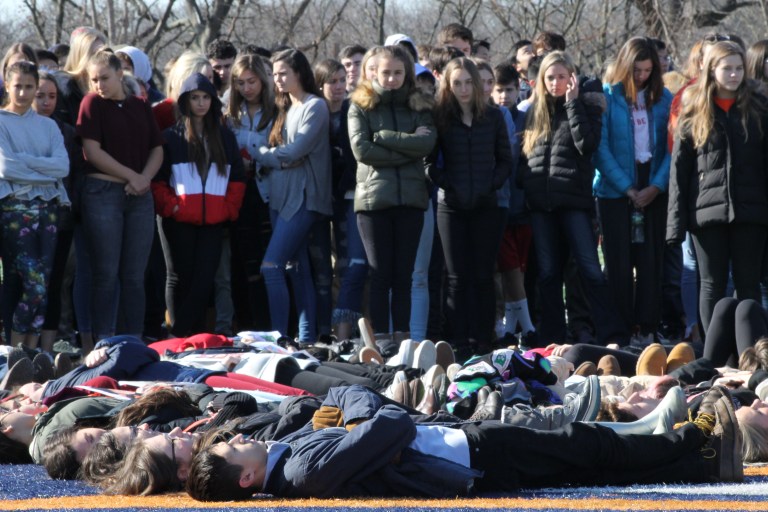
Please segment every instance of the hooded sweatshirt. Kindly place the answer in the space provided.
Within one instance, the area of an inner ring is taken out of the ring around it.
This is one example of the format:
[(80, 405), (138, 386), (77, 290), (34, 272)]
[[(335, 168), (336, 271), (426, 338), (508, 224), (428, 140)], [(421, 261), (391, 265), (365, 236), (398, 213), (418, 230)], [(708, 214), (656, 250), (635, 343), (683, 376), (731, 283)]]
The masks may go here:
[(48, 201), (58, 198), (61, 203), (68, 204), (69, 200), (62, 179), (69, 174), (69, 158), (61, 132), (53, 120), (39, 115), (31, 108), (22, 116), (6, 110), (0, 110), (0, 199), (13, 195), (16, 199), (29, 200), (38, 198)]
[[(163, 164), (152, 185), (157, 213), (163, 217), (170, 217), (179, 222), (201, 225), (216, 224), (237, 219), (245, 190), (243, 166), (236, 139), (233, 133), (223, 125), (219, 127), (227, 165), (221, 174), (212, 161), (205, 180), (200, 175), (196, 163), (191, 161), (189, 156), (190, 150), (186, 137), (186, 128), (182, 118), (176, 125), (164, 131), (165, 147)], [(218, 114), (221, 112), (221, 105), (213, 85), (203, 75), (196, 73), (189, 77), (182, 85), (178, 101), (179, 109), (184, 117), (188, 114), (187, 98), (190, 93), (197, 90), (207, 93), (211, 96), (211, 109)]]

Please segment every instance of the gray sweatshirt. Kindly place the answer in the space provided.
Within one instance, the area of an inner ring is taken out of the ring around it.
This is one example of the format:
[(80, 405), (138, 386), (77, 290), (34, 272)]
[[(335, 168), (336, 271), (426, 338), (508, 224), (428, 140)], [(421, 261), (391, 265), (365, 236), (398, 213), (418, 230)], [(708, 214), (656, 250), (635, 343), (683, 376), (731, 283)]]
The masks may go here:
[[(288, 111), (283, 131), (284, 144), (273, 148), (262, 146), (256, 158), (261, 165), (272, 169), (270, 176), (270, 208), (277, 210), (283, 219), (290, 220), (298, 210), (306, 196), (306, 209), (326, 215), (332, 215), (331, 198), (331, 149), (330, 145), (329, 110), (325, 101), (313, 95), (307, 95), (301, 105), (292, 105)], [(282, 163), (292, 164), (301, 161), (299, 165), (285, 169), (280, 168)]]
[(62, 204), (68, 204), (69, 200), (62, 179), (69, 174), (69, 159), (61, 132), (53, 120), (39, 115), (31, 107), (25, 114), (20, 115), (4, 110), (0, 110), (0, 199), (13, 195), (16, 199), (27, 200), (38, 198), (48, 201), (58, 198)]

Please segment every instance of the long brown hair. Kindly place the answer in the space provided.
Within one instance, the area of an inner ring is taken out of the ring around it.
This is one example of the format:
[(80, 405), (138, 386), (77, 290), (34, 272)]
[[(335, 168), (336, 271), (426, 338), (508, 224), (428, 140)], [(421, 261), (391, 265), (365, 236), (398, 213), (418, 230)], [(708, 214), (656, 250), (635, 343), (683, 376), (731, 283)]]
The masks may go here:
[[(299, 78), (299, 82), (304, 92), (317, 96), (322, 99), (322, 95), (317, 88), (311, 67), (306, 57), (301, 51), (293, 49), (289, 49), (278, 53), (272, 59), (273, 65), (279, 62), (285, 62)], [(269, 142), (271, 146), (275, 147), (284, 144), (282, 132), (286, 121), (287, 113), (291, 106), (292, 102), (288, 93), (276, 92), (275, 102), (277, 109), (277, 114), (269, 136)]]
[(746, 76), (751, 79), (768, 82), (768, 77), (765, 73), (765, 64), (768, 57), (768, 39), (764, 39), (755, 42), (748, 48), (746, 56)]
[(242, 126), (241, 117), (241, 106), (245, 100), (235, 86), (235, 82), (243, 72), (250, 71), (255, 74), (260, 81), (262, 86), (259, 101), (261, 109), (261, 117), (257, 126), (256, 130), (260, 131), (267, 127), (274, 117), (275, 113), (275, 108), (274, 95), (271, 81), (268, 77), (264, 67), (265, 63), (264, 59), (258, 55), (248, 54), (238, 56), (232, 67), (230, 83), (230, 100), (227, 109), (227, 115), (237, 127)]
[(473, 86), (472, 103), (472, 119), (480, 119), (485, 115), (487, 104), (484, 98), (481, 78), (477, 66), (469, 57), (459, 57), (448, 62), (441, 77), (435, 110), (435, 115), (437, 127), (442, 130), (447, 128), (452, 118), (461, 118), (461, 107), (453, 92), (451, 82), (453, 74), (462, 70), (467, 71), (471, 77)]
[(169, 388), (158, 388), (143, 395), (130, 405), (122, 409), (115, 418), (113, 427), (138, 425), (144, 422), (147, 417), (157, 414), (164, 409), (171, 408), (178, 412), (181, 417), (190, 417), (199, 416), (201, 413), (200, 409), (193, 404), (189, 396), (186, 392)]
[[(714, 44), (706, 53), (701, 74), (697, 82), (685, 90), (683, 98), (683, 107), (678, 128), (681, 134), (689, 135), (698, 149), (705, 144), (714, 126), (715, 110), (714, 98), (717, 86), (714, 75), (714, 70), (721, 59), (733, 55), (738, 55), (745, 62), (744, 49), (736, 43), (729, 41), (721, 41)], [(738, 108), (741, 115), (741, 121), (746, 137), (749, 137), (747, 126), (751, 117), (764, 114), (764, 107), (756, 101), (751, 88), (745, 77), (736, 92), (736, 99), (735, 104)]]
[(646, 104), (649, 108), (661, 100), (664, 88), (658, 54), (655, 45), (651, 39), (643, 37), (633, 37), (622, 46), (615, 62), (611, 76), (611, 83), (621, 83), (628, 103), (633, 104), (637, 103), (638, 88), (634, 80), (634, 67), (636, 63), (648, 60), (652, 61), (652, 71), (646, 82), (642, 87), (645, 91)]
[[(207, 177), (211, 164), (216, 164), (217, 172), (221, 177), (226, 175), (227, 158), (221, 134), (221, 113), (218, 107), (219, 103), (213, 92), (211, 106), (202, 119), (203, 133), (199, 135), (194, 128), (191, 115), (189, 115), (190, 109), (188, 103), (185, 108), (180, 108), (180, 118), (178, 122), (184, 126), (184, 135), (188, 144), (190, 160), (195, 163), (198, 173), (203, 180)], [(183, 101), (190, 102), (191, 92), (184, 96)], [(200, 91), (210, 94), (208, 91)]]

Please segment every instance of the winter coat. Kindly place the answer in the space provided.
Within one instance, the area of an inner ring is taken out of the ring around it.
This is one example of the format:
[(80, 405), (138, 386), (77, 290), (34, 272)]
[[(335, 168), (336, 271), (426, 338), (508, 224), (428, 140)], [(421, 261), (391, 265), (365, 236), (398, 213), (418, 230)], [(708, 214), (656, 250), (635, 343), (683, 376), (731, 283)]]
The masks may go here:
[[(706, 142), (699, 148), (695, 147), (690, 134), (684, 133), (675, 140), (670, 175), (669, 202), (666, 238), (668, 242), (681, 242), (685, 237), (685, 231), (693, 231), (706, 226), (735, 223), (768, 225), (768, 118), (764, 112), (750, 117), (745, 133), (738, 106), (734, 104), (727, 113), (715, 105), (714, 126)], [(766, 100), (760, 96), (759, 100), (765, 108)]]
[[(593, 185), (594, 193), (596, 197), (613, 199), (625, 197), (627, 190), (636, 184), (635, 167), (636, 158), (634, 153), (635, 143), (631, 107), (627, 102), (622, 84), (604, 84), (604, 89), (607, 105), (602, 120), (602, 134), (600, 144), (593, 160), (597, 171)], [(666, 144), (668, 121), (672, 96), (668, 90), (664, 89), (660, 100), (648, 110), (648, 118), (650, 126), (649, 137), (651, 152), (649, 185), (653, 185), (663, 192), (668, 189), (670, 157)]]
[[(379, 210), (401, 206), (418, 208), (426, 211), (428, 198), (425, 177), (425, 165), (423, 159), (433, 150), (437, 136), (431, 113), (432, 99), (417, 90), (404, 86), (396, 90), (385, 90), (375, 81), (371, 83), (363, 83), (354, 91), (348, 117), (348, 128), (352, 151), (357, 161), (357, 169), (354, 208), (355, 212)], [(426, 126), (431, 132), (427, 135), (415, 135), (414, 131), (420, 126)]]
[(59, 378), (48, 382), (43, 393), (43, 398), (51, 396), (65, 388), (80, 385), (96, 377), (105, 376), (118, 380), (154, 381), (175, 382), (202, 382), (211, 375), (222, 375), (226, 373), (183, 366), (177, 363), (166, 361), (161, 361), (158, 353), (144, 344), (140, 339), (134, 336), (122, 335), (101, 340), (94, 349), (107, 348), (107, 360), (92, 368), (81, 365)]
[[(164, 149), (164, 159), (161, 168), (152, 184), (152, 188), (157, 213), (162, 217), (170, 217), (179, 222), (198, 225), (210, 225), (237, 220), (245, 191), (243, 163), (235, 136), (229, 129), (223, 126), (219, 128), (227, 163), (223, 173), (211, 162), (206, 178), (202, 178), (195, 162), (191, 162), (189, 156), (189, 144), (186, 138), (186, 126), (180, 122), (163, 132), (163, 137), (166, 142)], [(206, 92), (212, 97), (211, 108), (220, 110), (220, 104), (213, 86), (206, 78), (199, 74), (194, 74), (184, 81), (179, 98), (179, 105), (186, 105), (186, 96), (197, 89)]]
[[(594, 172), (592, 157), (600, 144), (602, 117), (606, 98), (602, 92), (581, 92), (575, 100), (567, 102), (561, 97), (551, 104), (551, 132), (549, 138), (536, 141), (532, 154), (527, 157), (521, 157), (519, 171), (516, 178), (517, 185), (524, 189), (527, 203), (531, 211), (551, 211), (559, 209), (574, 209), (589, 210), (593, 208), (592, 187)], [(533, 116), (532, 109), (526, 115)]]
[(472, 126), (466, 126), (458, 116), (451, 116), (446, 126), (440, 129), (438, 147), (442, 154), (443, 166), (429, 165), (429, 177), (439, 188), (438, 201), (453, 208), (466, 210), (482, 207), (498, 206), (496, 192), (512, 174), (513, 166), (509, 131), (502, 112), (496, 106), (487, 106), (484, 116), (472, 120)]
[(331, 427), (313, 431), (311, 425), (279, 441), (288, 445), (279, 457), (264, 483), (264, 492), (283, 497), (408, 496), (453, 497), (471, 492), (474, 479), (481, 476), (482, 472), (445, 459), (424, 454), (407, 447), (416, 437), (416, 425), (405, 410), (395, 405), (382, 405), (380, 396), (360, 386), (347, 386), (330, 390), (323, 404), (341, 409), (345, 424), (355, 420), (366, 420), (348, 431), (343, 427)]
[(338, 131), (335, 134), (332, 127), (331, 132), (332, 164), (333, 185), (333, 190), (334, 198), (340, 200), (344, 198), (345, 194), (349, 191), (354, 191), (356, 183), (356, 173), (357, 163), (351, 149), (348, 125), (348, 117), (349, 109), (351, 104), (349, 99), (345, 99), (339, 112), (340, 118), (340, 123)]

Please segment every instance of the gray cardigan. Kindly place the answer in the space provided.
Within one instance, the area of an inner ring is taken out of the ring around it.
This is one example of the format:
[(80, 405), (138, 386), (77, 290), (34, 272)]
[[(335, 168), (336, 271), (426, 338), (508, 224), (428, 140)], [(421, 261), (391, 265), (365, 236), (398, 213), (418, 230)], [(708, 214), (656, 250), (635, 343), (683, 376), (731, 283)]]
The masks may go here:
[[(262, 146), (256, 159), (261, 165), (272, 169), (270, 176), (270, 208), (277, 210), (282, 218), (290, 221), (306, 198), (306, 209), (326, 215), (332, 215), (331, 196), (332, 187), (331, 170), (331, 156), (329, 118), (329, 110), (325, 101), (313, 95), (307, 95), (301, 105), (293, 105), (289, 108), (283, 130), (284, 144), (273, 148)], [(285, 169), (280, 168), (282, 163), (291, 164), (300, 161), (299, 165)]]

